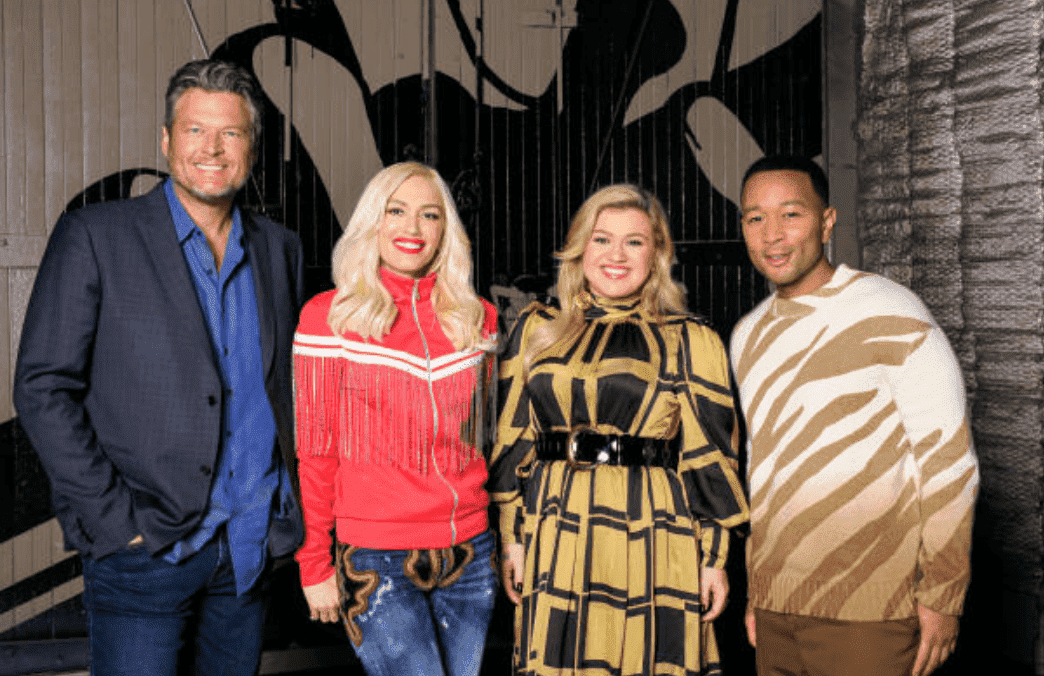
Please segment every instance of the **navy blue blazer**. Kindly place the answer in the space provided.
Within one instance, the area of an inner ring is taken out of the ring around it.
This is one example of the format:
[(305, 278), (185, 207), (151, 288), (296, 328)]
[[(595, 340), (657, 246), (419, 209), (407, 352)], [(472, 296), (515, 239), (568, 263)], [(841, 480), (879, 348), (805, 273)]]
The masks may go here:
[[(22, 331), (13, 394), (18, 415), (51, 481), (53, 504), (69, 547), (96, 559), (118, 550), (140, 533), (154, 553), (188, 535), (200, 522), (207, 507), (220, 442), (223, 387), (204, 317), (176, 233), (162, 184), (143, 197), (89, 206), (63, 215), (54, 229), (39, 268)], [(298, 236), (264, 217), (243, 212), (243, 228), (256, 291), (266, 389), (275, 418), (279, 450), (292, 478), (298, 505), (300, 501), (293, 436), (291, 353), (293, 335), (303, 299), (302, 249)], [(269, 531), (269, 550), (277, 557), (298, 547), (303, 533), (300, 507), (288, 519), (273, 519)]]

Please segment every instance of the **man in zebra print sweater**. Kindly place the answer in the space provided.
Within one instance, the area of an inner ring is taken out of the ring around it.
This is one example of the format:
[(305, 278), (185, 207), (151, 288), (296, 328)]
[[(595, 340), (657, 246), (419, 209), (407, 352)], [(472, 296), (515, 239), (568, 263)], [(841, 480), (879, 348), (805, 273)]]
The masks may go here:
[(732, 337), (731, 359), (748, 428), (751, 533), (747, 556), (749, 583), (747, 628), (761, 676), (787, 674), (927, 676), (952, 653), (969, 576), (970, 539), (978, 471), (969, 431), (961, 370), (945, 336), (915, 293), (882, 277), (831, 264), (823, 254), (837, 215), (828, 205), (827, 179), (816, 164), (804, 158), (774, 156), (761, 159), (746, 172), (742, 195), (742, 230), (753, 265), (775, 285), (775, 292), (739, 322)]

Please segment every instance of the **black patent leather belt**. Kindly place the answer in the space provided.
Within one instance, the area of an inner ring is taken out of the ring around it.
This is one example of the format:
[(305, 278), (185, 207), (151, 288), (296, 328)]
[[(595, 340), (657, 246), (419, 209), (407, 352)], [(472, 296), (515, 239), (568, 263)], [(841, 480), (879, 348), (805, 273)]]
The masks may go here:
[(671, 453), (666, 440), (638, 437), (627, 435), (612, 435), (600, 434), (587, 430), (577, 430), (572, 432), (553, 432), (540, 434), (535, 444), (537, 459), (544, 461), (565, 460), (576, 467), (584, 467), (598, 465), (647, 466), (672, 467)]

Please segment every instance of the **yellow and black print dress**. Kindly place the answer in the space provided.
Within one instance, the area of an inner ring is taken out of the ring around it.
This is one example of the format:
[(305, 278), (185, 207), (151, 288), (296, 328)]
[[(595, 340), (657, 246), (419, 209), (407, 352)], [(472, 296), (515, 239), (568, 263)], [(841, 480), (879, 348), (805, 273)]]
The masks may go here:
[[(724, 348), (717, 334), (691, 317), (675, 316), (658, 323), (632, 305), (593, 304), (586, 312), (587, 324), (579, 339), (532, 364), (527, 382), (523, 382), (522, 358), (534, 329), (555, 317), (556, 309), (533, 305), (519, 318), (501, 358), (499, 437), (491, 457), (490, 492), (499, 509), (502, 541), (526, 545), (525, 578), (516, 617), (515, 659), (519, 675), (686, 675), (721, 673), (712, 628), (700, 620), (699, 568), (724, 566), (730, 528), (748, 520), (748, 507), (737, 472), (735, 415)], [(540, 433), (567, 431), (584, 426), (600, 433), (678, 440), (676, 468), (612, 466), (573, 468), (566, 460), (537, 461), (533, 443)]]

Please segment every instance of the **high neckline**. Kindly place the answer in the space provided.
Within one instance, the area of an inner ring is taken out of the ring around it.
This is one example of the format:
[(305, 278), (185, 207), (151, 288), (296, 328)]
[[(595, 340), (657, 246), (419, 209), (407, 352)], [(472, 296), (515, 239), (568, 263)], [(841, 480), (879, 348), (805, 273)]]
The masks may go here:
[(580, 297), (581, 302), (585, 307), (585, 318), (592, 319), (607, 317), (618, 317), (630, 315), (637, 311), (641, 302), (641, 297), (637, 295), (621, 299), (611, 299), (596, 296), (585, 290)]
[(434, 272), (420, 278), (415, 278), (399, 274), (381, 266), (379, 270), (382, 282), (385, 287), (396, 301), (409, 300), (412, 295), (415, 284), (419, 301), (427, 301), (430, 297), (438, 274)]

